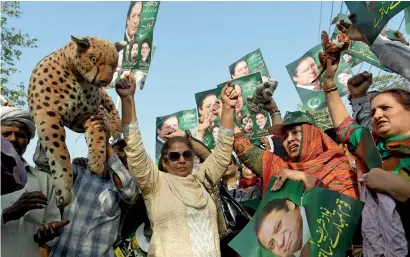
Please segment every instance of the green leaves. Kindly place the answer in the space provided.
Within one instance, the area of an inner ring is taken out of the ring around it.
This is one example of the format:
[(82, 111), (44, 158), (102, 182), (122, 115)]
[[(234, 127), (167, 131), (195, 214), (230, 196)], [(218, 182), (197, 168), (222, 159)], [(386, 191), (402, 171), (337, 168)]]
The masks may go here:
[(17, 106), (26, 106), (26, 93), (23, 81), (18, 84), (10, 83), (9, 78), (12, 75), (20, 71), (15, 65), (16, 61), (20, 60), (22, 53), (22, 49), (27, 48), (36, 48), (37, 46), (38, 39), (32, 38), (26, 33), (23, 32), (19, 29), (13, 27), (11, 28), (7, 26), (8, 18), (19, 18), (21, 14), (20, 10), (20, 2), (16, 1), (3, 2), (2, 0), (1, 5), (2, 18), (1, 16), (1, 56), (0, 73), (1, 77), (0, 90), (1, 94), (10, 100)]

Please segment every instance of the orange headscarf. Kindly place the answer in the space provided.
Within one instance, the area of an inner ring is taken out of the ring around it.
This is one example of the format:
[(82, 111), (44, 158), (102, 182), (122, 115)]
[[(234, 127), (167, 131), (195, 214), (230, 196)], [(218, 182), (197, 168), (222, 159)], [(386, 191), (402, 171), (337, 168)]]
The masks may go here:
[(274, 154), (269, 154), (265, 155), (263, 166), (263, 179), (264, 177), (263, 189), (264, 193), (271, 176), (277, 176), (281, 169), (286, 168), (306, 172), (321, 180), (327, 188), (344, 194), (354, 198), (358, 199), (359, 195), (357, 183), (357, 176), (354, 169), (351, 166), (343, 150), (328, 136), (321, 129), (309, 124), (302, 124), (302, 135), (301, 146), (298, 160), (294, 161), (290, 160), (274, 160)]

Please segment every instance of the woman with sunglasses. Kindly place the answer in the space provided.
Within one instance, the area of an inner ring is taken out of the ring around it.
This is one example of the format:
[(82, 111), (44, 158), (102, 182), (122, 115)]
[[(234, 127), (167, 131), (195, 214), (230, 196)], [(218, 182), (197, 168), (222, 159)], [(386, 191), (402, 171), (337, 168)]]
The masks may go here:
[(144, 148), (135, 113), (134, 95), (136, 85), (133, 77), (120, 80), (116, 85), (116, 90), (122, 101), (122, 119), (124, 136), (127, 144), (125, 149), (128, 159), (129, 170), (136, 178), (137, 184), (143, 195), (153, 232), (148, 256), (220, 256), (220, 241), (218, 233), (216, 205), (202, 184), (207, 176), (214, 184), (220, 179), (230, 163), (234, 138), (233, 134), (234, 108), (238, 99), (238, 95), (229, 82), (223, 89), (221, 95), (223, 106), (218, 142), (214, 151), (199, 167), (193, 176), (193, 155), (192, 144), (187, 137), (172, 137), (164, 145), (161, 152), (160, 162), (162, 170), (158, 169), (149, 157)]

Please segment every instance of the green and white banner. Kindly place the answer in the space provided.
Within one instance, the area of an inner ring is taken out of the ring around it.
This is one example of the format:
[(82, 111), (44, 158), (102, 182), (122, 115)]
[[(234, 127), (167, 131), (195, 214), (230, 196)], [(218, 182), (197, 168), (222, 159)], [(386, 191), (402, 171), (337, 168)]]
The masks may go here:
[(229, 66), (230, 74), (232, 79), (240, 78), (240, 77), (248, 75), (252, 73), (259, 72), (261, 73), (262, 77), (267, 76), (265, 77), (270, 77), (269, 72), (264, 61), (262, 54), (259, 48), (256, 50), (246, 55)]
[(185, 110), (181, 111), (168, 115), (156, 118), (156, 163), (158, 163), (160, 156), (161, 151), (163, 144), (167, 141), (166, 136), (170, 134), (175, 130), (185, 131), (189, 130), (192, 135), (196, 136), (198, 128), (197, 125), (197, 116), (196, 109)]
[[(311, 188), (304, 192), (302, 183), (288, 180), (278, 192), (267, 190), (253, 218), (247, 225), (229, 244), (240, 256), (253, 257), (269, 257), (284, 256), (307, 257), (317, 256), (326, 257), (344, 257), (360, 218), (364, 203), (358, 200), (324, 188), (316, 187)], [(270, 182), (268, 188), (272, 186), (277, 177), (273, 177)]]
[(357, 27), (369, 45), (372, 45), (375, 40), (382, 30), (386, 25), (390, 19), (407, 7), (410, 6), (410, 2), (406, 1), (345, 1), (345, 3), (353, 17), (354, 17), (352, 21)]
[[(381, 64), (378, 58), (370, 49), (368, 45), (362, 42), (356, 41), (351, 41), (350, 47), (342, 53), (342, 56), (347, 63), (352, 67), (354, 67), (364, 61), (378, 68), (382, 69), (386, 71), (390, 71), (385, 65)], [(350, 18), (349, 20), (348, 15), (344, 14), (339, 14), (334, 20), (334, 24), (341, 19), (344, 19), (346, 22), (351, 23)], [(337, 27), (336, 27), (331, 37), (331, 41), (337, 39), (339, 31)]]
[[(318, 111), (328, 106), (325, 100), (325, 96), (321, 89), (320, 85), (323, 79), (323, 76), (313, 83), (312, 83), (319, 75), (322, 68), (320, 64), (318, 56), (319, 52), (323, 51), (321, 44), (309, 50), (300, 58), (286, 66), (287, 71), (304, 106), (311, 111)], [(348, 92), (347, 82), (353, 75), (351, 68), (345, 59), (341, 58), (338, 69), (336, 73), (334, 82), (338, 88), (339, 96), (345, 96)]]
[[(235, 122), (236, 124), (246, 136), (252, 139), (258, 139), (263, 136), (269, 135), (268, 130), (271, 125), (269, 113), (265, 111), (255, 114), (251, 114), (248, 109), (247, 104), (247, 98), (253, 95), (255, 91), (257, 86), (262, 83), (262, 77), (260, 72), (256, 72), (251, 74), (231, 80), (231, 84), (240, 95), (237, 105), (235, 107)], [(221, 88), (225, 86), (227, 82), (223, 82), (216, 87)]]
[(113, 78), (113, 80), (109, 87), (113, 88), (118, 80), (122, 77), (128, 74), (133, 74), (140, 89), (143, 89), (145, 82), (156, 47), (153, 43), (153, 34), (160, 3), (159, 1), (150, 1), (146, 2), (136, 1), (131, 1), (127, 14), (124, 36), (124, 40), (128, 42), (128, 44), (123, 50), (119, 52), (119, 57), (118, 66)]

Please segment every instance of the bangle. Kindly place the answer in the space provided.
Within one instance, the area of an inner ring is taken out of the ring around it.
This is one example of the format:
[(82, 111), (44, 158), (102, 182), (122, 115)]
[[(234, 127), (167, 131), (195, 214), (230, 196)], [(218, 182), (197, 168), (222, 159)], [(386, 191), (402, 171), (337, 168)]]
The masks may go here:
[(271, 112), (270, 115), (273, 116), (281, 115), (281, 114), (280, 110), (275, 110)]
[(324, 92), (328, 92), (337, 91), (338, 89), (333, 80), (334, 79), (328, 78), (326, 78), (322, 84), (322, 89)]

